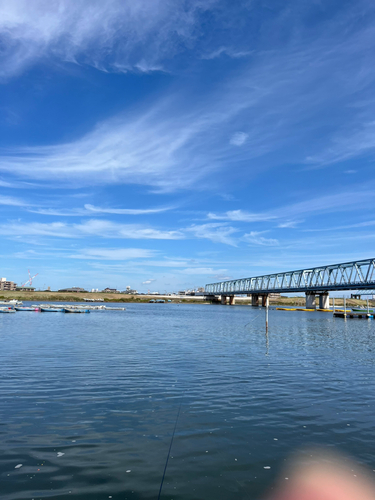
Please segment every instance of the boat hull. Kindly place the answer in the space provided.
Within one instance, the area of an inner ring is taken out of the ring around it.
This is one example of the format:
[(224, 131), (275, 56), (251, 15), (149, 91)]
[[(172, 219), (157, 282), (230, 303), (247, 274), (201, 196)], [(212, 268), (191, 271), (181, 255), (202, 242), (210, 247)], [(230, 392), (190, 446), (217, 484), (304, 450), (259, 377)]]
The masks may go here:
[(63, 311), (66, 313), (90, 313), (90, 310), (84, 310), (72, 309), (68, 309), (64, 308)]
[(39, 308), (25, 307), (15, 307), (14, 309), (17, 311), (40, 311), (40, 309)]

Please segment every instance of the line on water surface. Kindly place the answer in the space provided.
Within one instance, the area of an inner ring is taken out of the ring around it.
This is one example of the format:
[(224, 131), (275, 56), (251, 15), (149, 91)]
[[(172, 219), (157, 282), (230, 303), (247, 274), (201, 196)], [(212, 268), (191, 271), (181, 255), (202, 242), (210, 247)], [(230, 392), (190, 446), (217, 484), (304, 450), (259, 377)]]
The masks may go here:
[(253, 318), (250, 322), (244, 325), (244, 327), (246, 327), (258, 318), (261, 314), (260, 312), (258, 315)]
[(163, 475), (161, 481), (158, 497), (158, 500), (160, 500), (163, 484), (166, 473), (167, 468), (171, 450), (177, 425), (183, 400), (184, 392), (181, 397), (181, 401), (179, 406), (175, 423), (173, 431), (169, 448), (165, 465)]

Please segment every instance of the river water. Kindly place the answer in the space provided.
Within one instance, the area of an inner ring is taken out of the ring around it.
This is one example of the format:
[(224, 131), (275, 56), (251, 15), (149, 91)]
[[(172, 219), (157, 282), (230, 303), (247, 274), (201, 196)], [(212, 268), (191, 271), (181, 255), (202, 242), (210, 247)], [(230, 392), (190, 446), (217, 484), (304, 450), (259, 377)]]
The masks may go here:
[(88, 314), (21, 312), (11, 315), (0, 314), (0, 460), (1, 498), (5, 500), (22, 499), (157, 499), (169, 451), (169, 457), (160, 498), (178, 500), (262, 499), (279, 475), (283, 479), (283, 467), (293, 452), (312, 455), (311, 446), (348, 455), (371, 470), (375, 469), (374, 366), (375, 323), (371, 321), (335, 319), (328, 313), (269, 311), (269, 329), (266, 335), (264, 310), (250, 306), (167, 304), (126, 304), (126, 311), (94, 311)]

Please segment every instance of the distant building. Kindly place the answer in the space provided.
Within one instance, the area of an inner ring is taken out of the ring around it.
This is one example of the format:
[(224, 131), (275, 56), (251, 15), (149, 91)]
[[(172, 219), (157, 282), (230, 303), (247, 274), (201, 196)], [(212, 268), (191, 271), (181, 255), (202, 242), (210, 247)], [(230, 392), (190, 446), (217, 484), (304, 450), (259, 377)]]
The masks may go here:
[(117, 289), (109, 288), (108, 287), (103, 290), (102, 291), (102, 292), (107, 293), (118, 293)]
[(22, 286), (24, 287), (20, 286), (22, 287), (16, 287), (16, 291), (32, 292), (35, 291), (35, 287), (27, 286)]
[(92, 290), (91, 288), (91, 293), (98, 293), (99, 291), (99, 289), (97, 288), (93, 288)]
[(72, 288), (67, 288), (58, 290), (58, 292), (77, 292), (75, 293), (84, 292), (88, 293), (87, 292), (85, 289), (79, 287), (70, 287)]
[(15, 291), (16, 289), (16, 285), (15, 283), (11, 281), (7, 281), (6, 278), (0, 278), (0, 290), (9, 291)]

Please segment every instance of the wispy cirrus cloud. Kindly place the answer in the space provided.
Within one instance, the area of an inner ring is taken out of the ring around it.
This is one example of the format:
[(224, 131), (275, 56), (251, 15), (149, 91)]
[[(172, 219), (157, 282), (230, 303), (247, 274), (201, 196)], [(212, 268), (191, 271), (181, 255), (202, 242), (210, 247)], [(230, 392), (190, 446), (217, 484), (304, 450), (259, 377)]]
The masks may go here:
[(78, 224), (68, 224), (64, 222), (41, 223), (37, 222), (26, 223), (15, 221), (0, 225), (0, 234), (6, 236), (12, 237), (27, 236), (45, 236), (61, 238), (80, 238), (94, 236), (102, 238), (135, 239), (150, 239), (171, 240), (184, 238), (183, 232), (175, 231), (166, 231), (134, 224), (121, 224), (106, 220), (91, 219)]
[(0, 205), (10, 206), (19, 207), (25, 207), (30, 206), (29, 203), (19, 198), (14, 197), (10, 196), (6, 196), (0, 195)]
[(278, 246), (280, 242), (276, 239), (271, 238), (267, 238), (261, 235), (265, 232), (263, 230), (262, 232), (256, 231), (252, 231), (249, 233), (244, 235), (243, 239), (250, 244), (254, 245), (269, 246)]
[(231, 236), (239, 230), (235, 228), (222, 223), (207, 223), (209, 224), (193, 225), (185, 229), (187, 232), (193, 234), (197, 238), (209, 239), (213, 242), (217, 243), (221, 243), (232, 246), (237, 246), (236, 239)]
[(146, 259), (154, 256), (156, 252), (152, 250), (136, 248), (117, 248), (113, 249), (109, 248), (90, 248), (86, 249), (81, 249), (78, 253), (70, 255), (69, 258), (88, 260), (86, 259), (95, 260), (112, 260), (119, 261), (123, 260), (140, 259)]
[(248, 137), (248, 134), (244, 132), (237, 132), (233, 134), (230, 139), (230, 144), (237, 146), (242, 146), (246, 141)]
[[(307, 36), (298, 44), (255, 54), (250, 64), (244, 63), (236, 74), (230, 74), (216, 85), (202, 85), (201, 98), (194, 103), (187, 88), (179, 85), (168, 90), (168, 95), (144, 109), (139, 108), (98, 124), (86, 135), (70, 142), (45, 146), (21, 147), (0, 152), (0, 171), (12, 173), (20, 177), (42, 181), (58, 180), (70, 186), (129, 183), (150, 186), (160, 191), (173, 191), (179, 189), (210, 189), (214, 188), (213, 173), (234, 166), (245, 180), (279, 164), (280, 153), (285, 164), (300, 164), (309, 156), (316, 165), (331, 161), (325, 152), (332, 150), (335, 159), (354, 158), (366, 151), (372, 154), (373, 125), (368, 118), (373, 112), (373, 104), (367, 109), (356, 107), (359, 92), (370, 93), (375, 80), (372, 60), (375, 43), (375, 29), (369, 25), (359, 33), (349, 30), (351, 16), (349, 11), (338, 17), (337, 22), (348, 27), (348, 36), (338, 44), (334, 30), (327, 28), (312, 39)], [(101, 9), (117, 17), (119, 3), (114, 0), (104, 9), (97, 1), (85, 16), (85, 29), (91, 29), (89, 20), (92, 13), (100, 19)], [(193, 26), (196, 12), (206, 7), (197, 0), (190, 5)], [(348, 68), (357, 78), (345, 80), (340, 77), (343, 68)], [(327, 131), (323, 139), (312, 141), (323, 125)], [(172, 3), (159, 1), (155, 5), (163, 4), (162, 12), (173, 8)], [(142, 0), (136, 9), (145, 10), (149, 3)], [(32, 8), (25, 4), (25, 20)], [(327, 116), (327, 106), (336, 111)], [(340, 137), (353, 137), (350, 141), (336, 139)], [(63, 1), (63, 18), (68, 10)], [(18, 18), (18, 7), (14, 23), (19, 27)], [(14, 19), (6, 13), (5, 19)], [(153, 17), (148, 10), (149, 21)], [(360, 70), (367, 67), (366, 74)], [(339, 87), (341, 92), (332, 92)], [(86, 4), (79, 2), (79, 8)], [(258, 158), (263, 158), (261, 166)]]
[(122, 215), (141, 215), (148, 214), (159, 213), (167, 211), (172, 209), (170, 207), (152, 208), (134, 209), (136, 208), (113, 208), (99, 207), (88, 204), (85, 204), (84, 207), (88, 212), (93, 213), (113, 214)]
[(220, 57), (225, 56), (237, 59), (237, 58), (241, 58), (246, 57), (252, 54), (254, 52), (251, 50), (241, 50), (231, 47), (222, 46), (210, 52), (201, 55), (202, 59), (206, 59), (208, 60), (212, 59), (216, 59)]
[(305, 216), (325, 213), (358, 210), (362, 210), (375, 201), (375, 193), (373, 189), (369, 189), (367, 185), (356, 185), (353, 189), (334, 194), (317, 197), (276, 208), (264, 212), (254, 213), (241, 209), (228, 211), (221, 214), (217, 213), (208, 213), (207, 218), (211, 220), (218, 220), (244, 222), (259, 222), (276, 221), (282, 219), (288, 219), (284, 222), (279, 224), (278, 227), (293, 227), (299, 222), (295, 218), (305, 214)]
[(121, 208), (99, 207), (89, 204), (85, 204), (83, 208), (64, 209), (44, 208), (28, 208), (29, 212), (43, 215), (58, 216), (90, 216), (103, 214), (126, 215), (144, 215), (160, 213), (171, 210), (171, 207), (151, 208)]
[(6, 78), (18, 74), (34, 63), (46, 59), (89, 65), (103, 71), (114, 71), (121, 72), (134, 71), (149, 72), (163, 69), (163, 62), (171, 58), (192, 42), (198, 36), (197, 25), (200, 16), (216, 2), (212, 0), (205, 1), (193, 0), (185, 4), (162, 0), (149, 1), (145, 0), (108, 0), (104, 3), (99, 0), (34, 0), (32, 3), (26, 0), (14, 0), (10, 2), (0, 2), (0, 35), (3, 40), (0, 77)]

